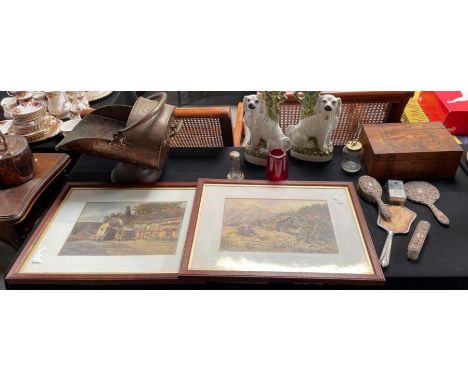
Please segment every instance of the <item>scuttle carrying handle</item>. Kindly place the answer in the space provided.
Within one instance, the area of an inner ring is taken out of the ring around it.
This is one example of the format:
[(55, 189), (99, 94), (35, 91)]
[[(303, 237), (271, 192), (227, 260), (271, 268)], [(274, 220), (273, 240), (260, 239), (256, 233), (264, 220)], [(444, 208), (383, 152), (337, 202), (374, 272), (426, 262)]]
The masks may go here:
[(125, 133), (147, 122), (154, 117), (158, 115), (162, 108), (165, 104), (167, 99), (167, 94), (163, 92), (159, 92), (146, 98), (153, 100), (159, 99), (159, 101), (155, 108), (148, 113), (139, 120), (129, 126), (119, 130), (113, 134), (114, 141), (118, 141), (122, 142)]
[[(165, 104), (167, 100), (167, 94), (163, 92), (160, 92), (145, 98), (150, 100), (154, 100), (158, 99), (159, 101), (155, 108), (148, 113), (139, 120), (129, 126), (119, 130), (113, 134), (113, 143), (118, 143), (122, 144), (124, 141), (124, 135), (129, 131), (147, 122), (151, 119), (158, 115), (162, 108)], [(181, 128), (183, 124), (183, 121), (179, 121), (176, 126), (171, 126), (172, 131), (168, 137), (166, 142), (169, 142), (177, 133)]]

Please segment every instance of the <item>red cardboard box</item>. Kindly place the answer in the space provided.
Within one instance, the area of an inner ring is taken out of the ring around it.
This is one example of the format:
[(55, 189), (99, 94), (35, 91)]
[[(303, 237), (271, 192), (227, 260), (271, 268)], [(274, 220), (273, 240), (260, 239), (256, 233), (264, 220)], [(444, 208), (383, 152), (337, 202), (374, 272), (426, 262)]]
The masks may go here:
[(459, 91), (422, 91), (418, 100), (421, 107), (427, 115), (430, 121), (437, 121), (442, 122), (449, 131), (455, 135), (468, 135), (468, 91), (463, 92)]

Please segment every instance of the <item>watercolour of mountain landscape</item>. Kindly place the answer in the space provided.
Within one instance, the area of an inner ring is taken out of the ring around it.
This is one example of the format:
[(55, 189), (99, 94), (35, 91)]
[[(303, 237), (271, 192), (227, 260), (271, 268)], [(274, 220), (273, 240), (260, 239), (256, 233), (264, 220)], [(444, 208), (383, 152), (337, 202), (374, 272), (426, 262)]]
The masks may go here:
[(174, 255), (178, 244), (180, 230), (186, 207), (186, 202), (142, 202), (138, 203), (106, 202), (88, 202), (84, 207), (71, 232), (60, 252), (59, 255), (72, 256), (90, 255), (94, 256), (137, 255)]
[(257, 199), (233, 199), (225, 199), (222, 234), (220, 246), (221, 251), (241, 252), (298, 253), (329, 254), (338, 252), (337, 246), (327, 201), (321, 200), (289, 200)]

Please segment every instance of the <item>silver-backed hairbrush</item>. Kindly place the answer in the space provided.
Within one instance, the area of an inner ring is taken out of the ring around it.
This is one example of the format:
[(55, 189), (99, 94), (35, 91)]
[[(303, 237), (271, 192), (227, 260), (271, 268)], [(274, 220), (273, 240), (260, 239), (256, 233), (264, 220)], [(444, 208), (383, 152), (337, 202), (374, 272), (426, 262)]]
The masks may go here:
[(358, 193), (366, 200), (370, 203), (377, 204), (379, 212), (383, 219), (388, 221), (392, 218), (392, 214), (386, 204), (381, 199), (383, 191), (381, 186), (375, 178), (365, 175), (358, 178), (357, 189)]

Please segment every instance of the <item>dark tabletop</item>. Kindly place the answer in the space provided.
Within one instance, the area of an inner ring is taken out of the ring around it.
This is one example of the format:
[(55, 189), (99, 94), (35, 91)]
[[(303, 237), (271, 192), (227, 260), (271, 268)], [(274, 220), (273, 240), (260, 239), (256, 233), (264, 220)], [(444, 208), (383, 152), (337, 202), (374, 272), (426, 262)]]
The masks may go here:
[[(455, 178), (431, 180), (431, 183), (439, 189), (441, 194), (440, 200), (435, 204), (450, 218), (450, 227), (445, 227), (437, 222), (427, 207), (407, 201), (406, 206), (418, 214), (408, 235), (396, 235), (393, 241), (391, 264), (385, 271), (388, 285), (395, 287), (444, 287), (448, 285), (452, 287), (468, 287), (468, 174), (459, 166)], [(229, 159), (228, 155), (232, 148), (209, 149), (195, 148), (180, 148), (172, 150), (160, 181), (195, 181), (199, 178), (224, 178), (229, 170)], [(342, 148), (336, 146), (333, 160), (328, 163), (310, 163), (289, 158), (289, 180), (346, 181), (356, 182), (359, 176), (365, 174), (364, 168), (357, 174), (350, 175), (341, 170)], [(110, 182), (110, 173), (116, 162), (83, 155), (68, 176), (68, 181), (103, 181)], [(407, 247), (417, 222), (422, 219), (428, 220), (432, 226), (419, 260), (413, 263), (406, 258)], [(376, 226), (377, 210), (375, 206), (361, 200), (361, 204), (377, 252), (379, 255), (386, 239), (386, 232)], [(265, 168), (250, 164), (242, 160), (242, 167), (247, 179), (265, 179)], [(243, 154), (243, 149), (236, 149)]]
[[(453, 179), (430, 180), (442, 193), (437, 205), (450, 219), (450, 227), (444, 227), (437, 222), (427, 207), (408, 201), (406, 205), (418, 214), (409, 234), (396, 236), (393, 241), (391, 264), (385, 271), (387, 280), (386, 287), (405, 288), (434, 288), (455, 287), (468, 288), (468, 167), (465, 161), (466, 152), (462, 159), (462, 163)], [(172, 149), (165, 169), (160, 181), (195, 181), (199, 178), (224, 178), (229, 169), (229, 161), (228, 154), (232, 148), (210, 149), (200, 149)], [(289, 158), (289, 180), (346, 181), (356, 182), (365, 170), (351, 176), (340, 169), (342, 155), (341, 147), (336, 147), (334, 159), (328, 163), (309, 163)], [(110, 181), (110, 173), (116, 162), (85, 155), (76, 155), (76, 162), (68, 177), (68, 181)], [(432, 226), (419, 260), (411, 263), (406, 257), (407, 247), (417, 221), (422, 219), (428, 220)], [(375, 206), (361, 200), (361, 204), (372, 236), (377, 253), (380, 253), (387, 234), (376, 225), (377, 213)], [(181, 106), (189, 104), (198, 104), (198, 99), (203, 100), (210, 97), (219, 100), (219, 95), (212, 92), (170, 92), (171, 103)], [(111, 95), (90, 105), (95, 108), (112, 104), (123, 104), (132, 105), (138, 97), (138, 92), (115, 92)], [(264, 179), (265, 169), (242, 161), (244, 173), (248, 179)], [(54, 152), (56, 144), (61, 140), (60, 136), (55, 139), (31, 145), (34, 152)], [(241, 92), (226, 92), (220, 102), (224, 104), (235, 104), (234, 100), (241, 99)], [(7, 94), (0, 91), (0, 99)]]

